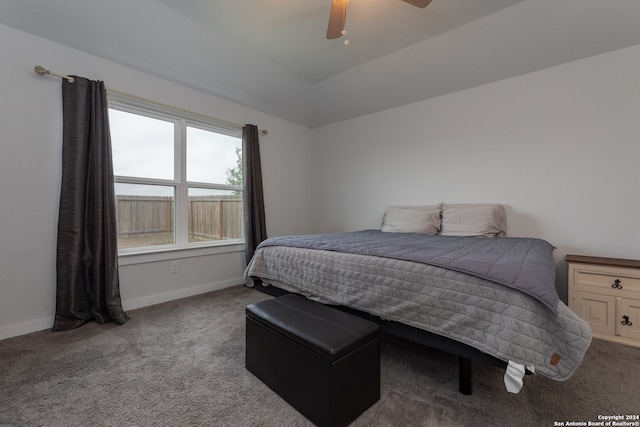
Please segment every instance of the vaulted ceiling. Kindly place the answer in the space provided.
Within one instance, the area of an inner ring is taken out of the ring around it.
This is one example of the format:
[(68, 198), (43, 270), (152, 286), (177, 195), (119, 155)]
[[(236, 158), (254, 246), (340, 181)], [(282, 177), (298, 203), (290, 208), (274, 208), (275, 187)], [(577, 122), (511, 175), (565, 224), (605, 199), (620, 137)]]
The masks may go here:
[[(185, 85), (312, 128), (542, 69), (613, 50), (640, 44), (640, 0), (435, 0), (423, 10), (399, 0), (350, 0), (345, 37), (328, 41), (325, 36), (331, 0), (50, 0), (1, 0), (0, 5), (0, 23), (20, 29), (153, 75)], [(74, 70), (56, 70), (70, 74)]]

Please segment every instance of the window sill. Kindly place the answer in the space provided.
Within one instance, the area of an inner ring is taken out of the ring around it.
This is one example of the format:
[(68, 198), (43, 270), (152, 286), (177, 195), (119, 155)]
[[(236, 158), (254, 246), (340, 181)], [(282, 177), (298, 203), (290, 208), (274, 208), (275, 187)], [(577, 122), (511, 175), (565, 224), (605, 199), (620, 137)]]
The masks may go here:
[(244, 252), (245, 248), (245, 243), (236, 241), (232, 243), (223, 243), (184, 247), (168, 247), (144, 249), (133, 252), (127, 252), (119, 253), (118, 258), (118, 264), (122, 266), (147, 263), (203, 256), (237, 252)]

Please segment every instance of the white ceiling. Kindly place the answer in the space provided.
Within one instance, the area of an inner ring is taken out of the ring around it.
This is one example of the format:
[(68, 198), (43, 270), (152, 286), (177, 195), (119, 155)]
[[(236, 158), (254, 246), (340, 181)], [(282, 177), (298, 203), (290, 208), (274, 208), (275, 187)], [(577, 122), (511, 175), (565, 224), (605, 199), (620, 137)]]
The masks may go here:
[[(327, 28), (331, 0), (235, 0), (231, 1), (157, 0), (171, 9), (235, 42), (262, 53), (295, 75), (310, 83), (315, 83), (364, 63), (371, 61), (517, 3), (524, 0), (437, 0), (426, 9), (421, 9), (399, 0), (351, 0), (347, 16), (347, 36), (337, 40), (327, 40), (325, 36)], [(350, 43), (346, 47), (343, 42), (346, 38)]]
[[(331, 0), (0, 0), (0, 23), (20, 29), (157, 76), (311, 127), (319, 126), (480, 85), (617, 49), (640, 44), (640, 0), (434, 0), (426, 9), (419, 9), (400, 0), (351, 0), (347, 17), (348, 46), (342, 40), (327, 40), (325, 36)], [(55, 70), (73, 75), (74, 70)]]

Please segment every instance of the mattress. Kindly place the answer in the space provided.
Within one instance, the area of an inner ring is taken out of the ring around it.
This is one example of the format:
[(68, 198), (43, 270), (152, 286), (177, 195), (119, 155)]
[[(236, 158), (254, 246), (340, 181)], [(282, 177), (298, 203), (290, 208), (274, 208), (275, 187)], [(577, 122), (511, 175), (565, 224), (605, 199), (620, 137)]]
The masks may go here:
[(551, 379), (562, 381), (570, 378), (580, 364), (591, 342), (591, 328), (560, 300), (554, 311), (534, 297), (499, 283), (459, 271), (413, 261), (359, 254), (276, 245), (259, 247), (244, 273), (247, 286), (252, 286), (254, 279), (260, 279), (262, 283), (298, 293), (318, 302), (346, 306), (389, 320), (399, 322), (462, 342), (506, 362), (515, 362)]

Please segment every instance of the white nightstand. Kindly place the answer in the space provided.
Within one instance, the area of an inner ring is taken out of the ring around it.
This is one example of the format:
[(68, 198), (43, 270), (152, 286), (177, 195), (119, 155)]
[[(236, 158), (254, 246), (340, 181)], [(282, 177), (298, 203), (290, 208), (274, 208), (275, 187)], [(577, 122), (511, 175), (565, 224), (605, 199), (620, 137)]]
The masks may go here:
[(591, 325), (594, 337), (606, 340), (625, 344), (640, 347), (640, 260), (633, 260), (572, 255), (566, 255), (566, 261), (568, 265), (568, 299), (569, 307), (578, 315)]

